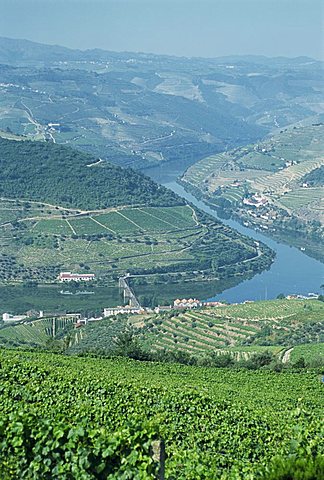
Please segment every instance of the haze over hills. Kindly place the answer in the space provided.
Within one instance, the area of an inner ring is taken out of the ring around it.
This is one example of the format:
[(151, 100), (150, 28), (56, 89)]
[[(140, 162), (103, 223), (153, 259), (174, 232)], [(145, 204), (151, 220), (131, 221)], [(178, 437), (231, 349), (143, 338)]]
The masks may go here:
[(128, 58), (130, 54), (136, 55), (140, 58), (152, 58), (156, 57), (164, 59), (183, 60), (194, 60), (204, 62), (208, 62), (213, 60), (231, 62), (247, 62), (263, 64), (275, 63), (287, 65), (287, 64), (306, 63), (324, 63), (311, 57), (303, 56), (295, 57), (291, 58), (282, 56), (274, 57), (268, 57), (264, 55), (229, 55), (212, 58), (194, 57), (181, 57), (173, 55), (127, 51), (118, 52), (96, 48), (83, 50), (77, 49), (73, 49), (59, 45), (50, 45), (36, 42), (25, 39), (20, 39), (4, 37), (0, 37), (1, 48), (0, 51), (0, 61), (4, 62), (5, 60), (10, 64), (27, 61), (41, 61), (45, 63), (50, 63), (54, 61), (61, 60), (65, 61), (70, 60), (83, 60), (89, 57), (95, 60), (109, 60), (113, 57), (124, 57)]
[(0, 68), (1, 74), (0, 97), (0, 128), (39, 139), (43, 138), (77, 147), (120, 165), (130, 165), (136, 168), (143, 168), (175, 160), (185, 167), (207, 155), (255, 141), (273, 130), (320, 114), (323, 110), (322, 63), (305, 57), (291, 59), (256, 56), (218, 58), (213, 59), (174, 57), (140, 53), (72, 50), (64, 47), (38, 44), (29, 41), (0, 38)]

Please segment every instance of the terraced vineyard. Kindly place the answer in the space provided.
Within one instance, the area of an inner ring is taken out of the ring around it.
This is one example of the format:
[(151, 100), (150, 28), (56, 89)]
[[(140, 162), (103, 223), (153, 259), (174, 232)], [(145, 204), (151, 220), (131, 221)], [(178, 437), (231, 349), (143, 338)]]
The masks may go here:
[[(158, 325), (152, 328), (153, 332), (152, 339), (152, 349), (180, 349), (192, 354), (201, 354), (205, 352), (222, 349), (222, 352), (227, 353), (228, 349), (223, 347), (233, 347), (243, 339), (256, 333), (259, 329), (254, 326), (249, 326), (238, 321), (234, 323), (225, 321), (220, 317), (215, 316), (213, 313), (188, 312), (177, 316), (171, 316), (171, 318), (163, 318), (161, 324), (159, 324), (159, 319), (154, 322)], [(238, 352), (235, 356), (239, 356)]]
[(206, 157), (188, 169), (181, 179), (185, 187), (214, 206), (238, 217), (247, 225), (265, 230), (271, 235), (303, 249), (309, 254), (323, 261), (323, 249), (318, 247), (324, 243), (324, 190), (320, 178), (314, 186), (306, 180), (324, 166), (324, 126), (322, 122), (311, 125), (287, 128), (261, 142), (220, 154), (216, 157)]
[[(277, 374), (269, 371), (250, 372), (130, 361), (125, 359), (103, 360), (17, 351), (0, 350), (1, 415), (0, 422), (0, 474), (2, 478), (49, 478), (117, 479), (136, 478), (147, 480), (157, 478), (159, 466), (162, 478), (185, 480), (220, 478), (227, 480), (304, 478), (316, 479), (323, 478), (324, 469), (323, 458), (322, 385), (317, 372)], [(161, 456), (151, 453), (162, 447), (161, 438), (165, 444), (166, 460), (159, 463)]]
[(267, 176), (263, 178), (262, 176), (257, 177), (256, 179), (251, 181), (251, 190), (257, 192), (275, 194), (283, 194), (296, 184), (307, 174), (324, 164), (324, 158), (322, 159), (316, 159), (304, 161), (297, 165), (293, 165), (288, 167), (283, 170)]
[(189, 182), (193, 185), (199, 187), (203, 182), (207, 178), (211, 175), (213, 175), (213, 177), (217, 177), (225, 168), (229, 161), (229, 157), (224, 153), (220, 154), (211, 155), (199, 162), (190, 167), (188, 171), (183, 175), (183, 180)]
[[(4, 282), (21, 281), (26, 279), (41, 282), (55, 282), (60, 271), (92, 272), (105, 284), (115, 285), (115, 279), (126, 272), (137, 273), (145, 273), (190, 272), (194, 270), (202, 270), (216, 279), (223, 275), (227, 265), (234, 265), (239, 271), (238, 262), (248, 271), (249, 263), (267, 261), (265, 256), (259, 258), (256, 246), (252, 240), (242, 238), (231, 230), (200, 215), (195, 209), (188, 205), (183, 205), (168, 207), (132, 207), (126, 206), (81, 212), (75, 209), (68, 209), (43, 204), (39, 202), (27, 202), (4, 200), (0, 202), (1, 211), (0, 240), (3, 247), (0, 259), (0, 280)], [(216, 256), (222, 257), (220, 273), (211, 271), (211, 263)]]
[(76, 329), (68, 328), (77, 320), (70, 318), (56, 318), (54, 323), (53, 318), (40, 319), (15, 325), (3, 325), (0, 329), (0, 344), (11, 346), (19, 345), (44, 346), (49, 338), (68, 339), (69, 353), (80, 353), (90, 351), (96, 353), (101, 352), (111, 355), (112, 338), (116, 338), (121, 331), (128, 325), (132, 326), (137, 340), (142, 349), (149, 354), (160, 352), (184, 352), (198, 359), (212, 354), (221, 355), (228, 354), (235, 360), (247, 360), (254, 354), (269, 350), (281, 361), (286, 350), (293, 348), (292, 360), (300, 349), (310, 353), (306, 355), (305, 361), (317, 358), (320, 363), (320, 357), (317, 353), (318, 345), (323, 345), (324, 311), (324, 303), (317, 300), (273, 300), (215, 307), (206, 307), (187, 311), (171, 310), (158, 313), (147, 313), (139, 315), (119, 316), (96, 322), (91, 322), (86, 326)]
[[(271, 350), (273, 354), (281, 358), (283, 353), (288, 347), (299, 327), (311, 331), (314, 324), (319, 331), (323, 328), (324, 310), (324, 303), (316, 300), (275, 300), (220, 307), (214, 307), (182, 312), (176, 311), (162, 313), (149, 318), (143, 317), (130, 319), (140, 331), (142, 340), (148, 349), (154, 352), (161, 351), (182, 351), (194, 356), (199, 357), (213, 352), (219, 355), (230, 354), (235, 360), (246, 359), (255, 353), (265, 350)], [(266, 344), (259, 344), (262, 332), (266, 332)], [(276, 339), (280, 340), (280, 344), (276, 345)], [(314, 341), (318, 341), (318, 337), (314, 337)], [(304, 330), (302, 334), (306, 340)]]
[(193, 84), (191, 76), (182, 75), (171, 73), (172, 74), (164, 73), (158, 76), (163, 80), (154, 90), (155, 92), (170, 95), (178, 96), (186, 98), (190, 100), (197, 100), (200, 102), (204, 102), (203, 98), (198, 86)]
[[(31, 279), (42, 266), (55, 267), (54, 274), (50, 280), (54, 281), (59, 267), (62, 270), (83, 270), (85, 265), (93, 271), (105, 275), (124, 271), (126, 262), (130, 270), (135, 264), (138, 268), (151, 265), (166, 265), (176, 262), (186, 264), (194, 258), (190, 251), (191, 247), (207, 233), (207, 229), (197, 221), (196, 215), (192, 208), (187, 206), (142, 209), (138, 208), (125, 208), (82, 214), (63, 210), (61, 214), (51, 210), (44, 210), (43, 204), (34, 204), (32, 209), (23, 210), (23, 204), (18, 202), (19, 207), (13, 206), (13, 202), (3, 202), (2, 229), (2, 242), (11, 241), (4, 253), (15, 253), (16, 262), (20, 260), (31, 273)], [(13, 225), (19, 233), (19, 240), (13, 241), (16, 234)], [(6, 276), (11, 272), (3, 271)]]
[[(189, 205), (174, 193), (139, 173), (122, 169), (107, 162), (56, 144), (25, 141), (11, 141), (0, 138), (0, 162), (3, 174), (0, 180), (0, 284), (10, 284), (34, 282), (41, 284), (56, 283), (60, 271), (80, 273), (92, 272), (95, 276), (97, 286), (117, 286), (117, 278), (128, 273), (140, 275), (158, 275), (178, 274), (191, 278), (193, 282), (208, 278), (217, 282), (216, 290), (220, 291), (227, 281), (234, 284), (270, 266), (273, 253), (264, 245), (259, 245)], [(106, 306), (101, 303), (97, 308)]]
[(63, 318), (48, 318), (33, 320), (26, 320), (18, 324), (12, 325), (3, 325), (0, 329), (0, 345), (11, 346), (23, 345), (28, 346), (45, 346), (49, 339), (53, 339), (63, 333), (68, 325), (72, 325), (76, 320), (73, 318)]
[(258, 322), (262, 320), (270, 320), (284, 324), (292, 320), (296, 320), (300, 315), (305, 320), (321, 319), (323, 317), (324, 307), (324, 303), (317, 300), (287, 299), (276, 300), (251, 302), (247, 302), (243, 304), (234, 305), (230, 305), (213, 309), (216, 315), (231, 318), (238, 319), (242, 321)]
[(312, 188), (310, 187), (308, 188), (298, 188), (290, 192), (285, 193), (284, 195), (280, 197), (280, 204), (286, 208), (294, 211), (298, 211), (299, 209), (313, 205), (317, 208), (324, 210), (324, 187), (316, 187)]
[(308, 127), (303, 127), (296, 129), (288, 129), (256, 145), (250, 145), (228, 152), (205, 158), (189, 168), (182, 178), (185, 183), (206, 191), (211, 194), (218, 188), (229, 184), (236, 180), (240, 182), (247, 182), (246, 186), (251, 192), (272, 193), (281, 194), (299, 182), (306, 174), (322, 165), (324, 161), (322, 153), (323, 149), (323, 125)]

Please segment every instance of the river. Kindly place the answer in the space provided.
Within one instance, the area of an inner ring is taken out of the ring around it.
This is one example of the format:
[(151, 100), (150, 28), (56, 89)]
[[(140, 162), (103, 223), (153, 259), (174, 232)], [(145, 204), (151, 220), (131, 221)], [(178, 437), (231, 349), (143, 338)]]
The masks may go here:
[(225, 300), (232, 303), (237, 302), (242, 302), (246, 300), (260, 300), (276, 298), (280, 294), (296, 294), (307, 295), (310, 293), (320, 293), (320, 287), (324, 282), (324, 265), (320, 262), (306, 255), (296, 248), (276, 241), (250, 228), (245, 227), (235, 220), (225, 220), (218, 217), (216, 211), (207, 206), (204, 202), (198, 200), (191, 194), (185, 191), (183, 187), (176, 182), (176, 178), (183, 172), (174, 170), (170, 168), (169, 173), (165, 173), (159, 168), (155, 168), (144, 171), (144, 173), (186, 199), (204, 211), (243, 234), (253, 238), (266, 244), (276, 253), (275, 259), (270, 269), (247, 280), (234, 287), (230, 288), (215, 296), (203, 300)]

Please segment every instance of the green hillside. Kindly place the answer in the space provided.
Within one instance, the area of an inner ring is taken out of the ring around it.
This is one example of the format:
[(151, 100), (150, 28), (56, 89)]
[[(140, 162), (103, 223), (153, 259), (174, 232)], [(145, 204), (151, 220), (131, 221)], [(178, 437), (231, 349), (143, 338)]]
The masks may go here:
[(302, 180), (303, 184), (305, 182), (312, 186), (324, 186), (324, 165), (322, 165), (322, 166), (313, 170), (308, 174), (303, 177)]
[[(96, 479), (140, 479), (147, 480), (157, 478), (157, 469), (163, 465), (165, 479), (189, 480), (219, 478), (226, 480), (308, 478), (316, 480), (323, 477), (322, 408), (322, 385), (316, 373), (286, 373), (233, 371), (131, 361), (123, 359), (105, 360), (85, 358), (70, 358), (57, 355), (0, 350), (1, 415), (0, 422), (0, 474), (2, 478), (58, 478), (65, 480), (73, 478)], [(158, 463), (159, 455), (152, 455), (152, 449), (161, 446), (161, 440), (165, 443), (166, 460)]]
[[(319, 353), (324, 340), (324, 303), (317, 300), (274, 300), (219, 307), (210, 307), (183, 311), (175, 310), (158, 313), (112, 318), (90, 324), (76, 332), (70, 342), (69, 353), (94, 352), (110, 355), (116, 351), (113, 339), (120, 334), (128, 323), (133, 329), (134, 337), (143, 351), (152, 356), (168, 354), (183, 354), (194, 363), (202, 364), (210, 362), (211, 356), (229, 355), (232, 359), (237, 361), (250, 359), (255, 354), (269, 350), (274, 356), (273, 360), (289, 364), (297, 359), (299, 348), (305, 352), (314, 352), (305, 355), (305, 360), (310, 363), (314, 360), (322, 363)], [(291, 349), (291, 354), (283, 358), (286, 351)]]
[(75, 322), (75, 319), (68, 317), (54, 318), (45, 318), (34, 320), (28, 320), (12, 325), (1, 325), (0, 330), (0, 345), (8, 347), (18, 346), (35, 347), (42, 347), (49, 346), (51, 340), (62, 339)]
[(0, 138), (0, 166), (1, 170), (0, 187), (0, 196), (10, 199), (19, 199), (44, 202), (56, 206), (80, 209), (102, 209), (119, 205), (144, 204), (148, 206), (168, 206), (184, 204), (182, 200), (171, 191), (155, 183), (147, 177), (132, 170), (126, 170), (106, 162), (101, 163), (99, 159), (85, 153), (52, 143), (26, 141), (18, 142)]
[(283, 129), (259, 142), (219, 154), (206, 157), (189, 168), (182, 177), (184, 186), (216, 208), (224, 210), (238, 218), (246, 225), (261, 229), (266, 233), (301, 248), (306, 253), (323, 261), (324, 222), (323, 205), (324, 194), (323, 173), (324, 123), (315, 123), (307, 126), (298, 125)]
[(153, 350), (165, 349), (170, 350), (183, 350), (193, 355), (200, 355), (217, 350), (223, 350), (227, 352), (235, 352), (235, 346), (249, 346), (248, 350), (252, 351), (255, 346), (277, 346), (279, 351), (286, 346), (300, 343), (321, 341), (324, 324), (324, 303), (318, 301), (282, 300), (274, 301), (255, 302), (235, 306), (215, 307), (183, 312), (162, 313), (152, 318), (144, 319), (143, 338), (147, 337)]
[(24, 346), (51, 347), (49, 340), (59, 341), (56, 346), (70, 354), (83, 354), (88, 353), (108, 355), (125, 354), (125, 351), (119, 351), (116, 339), (128, 332), (131, 336), (127, 339), (128, 345), (124, 345), (126, 349), (134, 343), (139, 352), (135, 357), (156, 358), (171, 355), (192, 363), (203, 364), (212, 364), (216, 357), (227, 356), (236, 361), (246, 361), (263, 352), (270, 352), (274, 356), (268, 362), (285, 364), (289, 367), (302, 357), (308, 365), (323, 365), (324, 302), (316, 300), (271, 300), (235, 305), (226, 305), (222, 307), (210, 307), (184, 311), (175, 310), (157, 313), (112, 317), (88, 324), (77, 329), (73, 327), (74, 319), (64, 317), (29, 320), (14, 325), (2, 324), (0, 328), (0, 345), (9, 347)]
[[(144, 344), (153, 352), (184, 352), (191, 356), (202, 358), (211, 354), (223, 355), (228, 353), (234, 360), (246, 360), (256, 353), (269, 350), (281, 361), (285, 351), (289, 348), (296, 346), (297, 352), (301, 343), (306, 351), (324, 340), (324, 303), (316, 300), (275, 300), (212, 308), (208, 308), (191, 311), (181, 312), (164, 313), (148, 319), (134, 320), (134, 325), (138, 327)], [(306, 355), (307, 360), (313, 360), (317, 351), (315, 346), (314, 355)], [(291, 357), (284, 359), (287, 363), (296, 356)]]
[(298, 362), (301, 358), (307, 363), (312, 362), (316, 362), (323, 365), (324, 363), (324, 342), (320, 343), (308, 344), (299, 345), (295, 346), (291, 352), (290, 357), (291, 362)]
[[(195, 282), (213, 279), (216, 283), (215, 290), (221, 291), (228, 283), (234, 284), (270, 266), (272, 259), (272, 253), (269, 248), (241, 235), (188, 204), (174, 193), (139, 173), (96, 160), (88, 155), (51, 143), (23, 141), (19, 142), (0, 139), (0, 164), (2, 171), (0, 182), (0, 284), (5, 285), (29, 285), (55, 283), (60, 271), (94, 273), (97, 281), (95, 286), (116, 287), (118, 278), (128, 272), (134, 275), (156, 275), (147, 281), (192, 281), (194, 294)], [(0, 309), (17, 311), (21, 306), (5, 299)], [(108, 305), (109, 299), (97, 298), (96, 311)], [(47, 305), (39, 306), (33, 304), (28, 307), (46, 309)], [(56, 298), (56, 305), (62, 305), (62, 299)]]

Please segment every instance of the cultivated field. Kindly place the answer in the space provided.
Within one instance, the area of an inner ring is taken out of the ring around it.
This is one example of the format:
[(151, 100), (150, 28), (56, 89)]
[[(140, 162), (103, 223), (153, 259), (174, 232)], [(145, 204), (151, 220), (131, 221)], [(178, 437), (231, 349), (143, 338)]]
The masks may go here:
[[(199, 309), (183, 311), (175, 310), (152, 314), (133, 315), (116, 321), (116, 326), (128, 322), (134, 327), (139, 339), (145, 348), (153, 352), (163, 351), (176, 352), (185, 352), (191, 356), (200, 357), (210, 354), (222, 355), (229, 354), (236, 360), (246, 360), (255, 354), (269, 349), (281, 362), (285, 351), (293, 346), (291, 358), (286, 359), (293, 362), (301, 356), (309, 361), (322, 355), (321, 333), (324, 315), (324, 303), (317, 300), (273, 300), (218, 307), (206, 307)], [(62, 337), (60, 333), (74, 320), (64, 317), (57, 318), (50, 317), (42, 319), (25, 321), (15, 325), (3, 325), (0, 329), (0, 344), (9, 345), (45, 345), (49, 338)], [(98, 350), (105, 348), (105, 340), (101, 340), (105, 326), (104, 322), (91, 323), (91, 331), (95, 329), (96, 346), (86, 341), (86, 345)], [(88, 327), (77, 330), (75, 340), (71, 340), (73, 346), (75, 341), (79, 342), (88, 335)], [(92, 294), (85, 299), (74, 295), (74, 302), (88, 301), (88, 309), (93, 302)], [(264, 339), (265, 343), (258, 343), (258, 339)], [(96, 302), (99, 306), (100, 299)]]
[(294, 211), (303, 208), (308, 207), (312, 205), (316, 208), (324, 199), (324, 187), (310, 187), (306, 188), (297, 188), (292, 191), (287, 193), (279, 198), (279, 203), (286, 208)]
[(47, 318), (35, 320), (27, 320), (18, 324), (5, 326), (0, 329), (0, 344), (7, 346), (19, 345), (34, 346), (45, 346), (48, 341), (63, 332), (67, 325), (74, 324), (75, 320), (71, 318), (63, 318)]
[(261, 175), (257, 178), (251, 181), (251, 189), (258, 192), (272, 194), (283, 194), (300, 181), (302, 177), (324, 164), (324, 158), (320, 159), (307, 160), (299, 164), (290, 166), (282, 170), (271, 175), (268, 175), (264, 177)]
[[(189, 168), (182, 178), (185, 185), (194, 187), (193, 194), (199, 190), (207, 201), (219, 208), (235, 214), (250, 225), (268, 230), (270, 235), (273, 231), (275, 236), (299, 247), (303, 245), (301, 237), (307, 238), (307, 253), (318, 259), (324, 258), (317, 246), (324, 241), (324, 187), (318, 180), (314, 187), (308, 180), (308, 174), (324, 166), (324, 124), (318, 123), (311, 125), (288, 128), (258, 143), (213, 156), (208, 156)], [(262, 204), (246, 203), (247, 199), (262, 197)]]
[[(323, 478), (322, 414), (323, 410), (322, 391), (323, 386), (316, 372), (296, 373), (292, 372), (250, 371), (194, 367), (119, 359), (82, 358), (2, 349), (0, 353), (1, 366), (0, 375), (1, 385), (0, 474), (2, 478), (20, 478), (23, 471), (31, 478), (120, 478), (138, 478), (152, 480), (158, 476), (157, 456), (151, 456), (164, 440), (166, 453), (164, 478), (186, 480), (219, 478), (229, 480), (294, 478), (297, 470), (300, 478)], [(314, 474), (305, 476), (306, 471)]]
[(217, 154), (209, 156), (191, 166), (183, 176), (183, 180), (188, 182), (197, 187), (201, 186), (204, 181), (210, 176), (217, 177), (221, 174), (227, 165), (229, 160), (229, 158), (226, 153), (221, 154)]
[(179, 75), (172, 73), (164, 73), (158, 75), (164, 80), (153, 90), (156, 92), (171, 95), (180, 96), (186, 98), (190, 100), (196, 100), (202, 102), (204, 101), (202, 94), (200, 91), (198, 86), (193, 84), (191, 76)]
[(201, 356), (205, 353), (215, 352), (219, 354), (229, 353), (236, 359), (247, 359), (254, 353), (269, 349), (278, 355), (286, 349), (284, 345), (262, 347), (257, 345), (246, 346), (242, 347), (247, 340), (259, 333), (266, 327), (275, 333), (293, 331), (294, 325), (298, 323), (309, 324), (323, 321), (324, 315), (324, 303), (316, 300), (272, 300), (220, 307), (213, 307), (190, 311), (158, 315), (148, 319), (144, 318), (133, 319), (134, 325), (143, 328), (143, 339), (150, 347), (154, 351), (162, 350), (183, 351), (193, 355)]
[[(0, 243), (3, 247), (0, 257), (0, 282), (6, 283), (35, 281), (41, 283), (56, 282), (59, 271), (84, 272), (92, 272), (103, 285), (115, 285), (117, 278), (127, 272), (138, 274), (152, 273), (161, 274), (169, 272), (189, 274), (193, 271), (201, 270), (200, 276), (210, 267), (213, 257), (222, 258), (220, 274), (225, 281), (226, 266), (233, 265), (238, 266), (241, 261), (243, 269), (248, 270), (251, 262), (267, 260), (258, 254), (255, 243), (251, 240), (242, 238), (227, 227), (199, 216), (195, 209), (188, 205), (164, 207), (125, 206), (87, 211), (67, 208), (38, 202), (1, 199), (0, 204)], [(232, 248), (228, 249), (226, 241), (232, 244)], [(212, 272), (215, 279), (219, 280), (218, 275)]]
[(324, 127), (318, 126), (314, 126), (284, 131), (256, 145), (251, 145), (225, 153), (207, 157), (190, 167), (184, 175), (182, 180), (211, 193), (218, 187), (229, 185), (235, 180), (242, 182), (246, 181), (249, 189), (256, 192), (276, 194), (281, 194), (296, 186), (303, 176), (324, 164), (323, 151), (324, 147), (322, 131)]
[(133, 208), (129, 207), (94, 211), (83, 213), (34, 202), (16, 202), (4, 200), (0, 205), (0, 240), (6, 247), (3, 251), (2, 261), (9, 265), (6, 256), (14, 255), (16, 265), (19, 261), (31, 272), (36, 268), (56, 268), (47, 272), (48, 278), (55, 280), (57, 269), (76, 271), (87, 269), (104, 274), (121, 272), (127, 269), (169, 265), (173, 263), (185, 263), (193, 259), (190, 249), (208, 231), (197, 220), (195, 211), (190, 206)]

